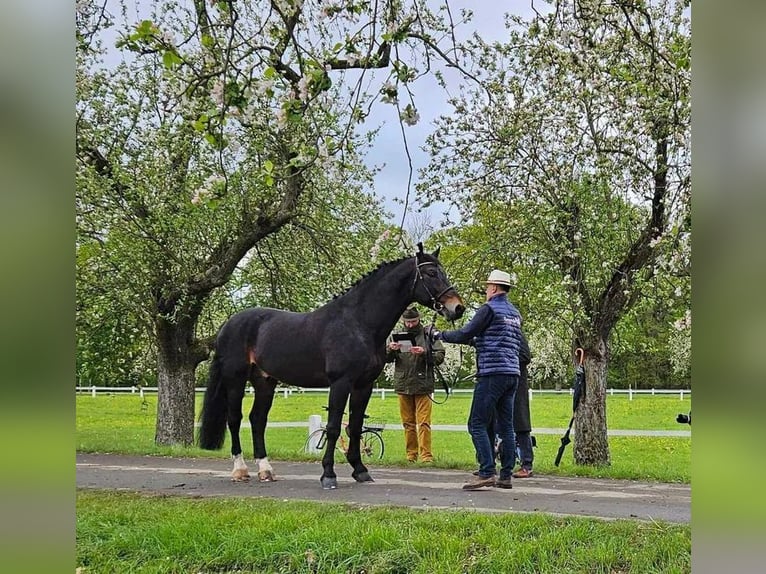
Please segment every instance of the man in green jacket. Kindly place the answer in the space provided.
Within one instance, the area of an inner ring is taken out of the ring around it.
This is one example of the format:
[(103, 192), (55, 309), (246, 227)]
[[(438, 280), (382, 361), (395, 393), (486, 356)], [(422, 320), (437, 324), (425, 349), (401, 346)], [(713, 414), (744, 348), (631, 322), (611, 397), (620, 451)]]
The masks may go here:
[[(431, 421), (432, 401), (430, 396), (434, 390), (434, 366), (444, 362), (445, 348), (439, 340), (432, 343), (432, 358), (427, 357), (426, 346), (427, 342), (417, 309), (409, 308), (402, 315), (403, 324), (407, 333), (412, 335), (414, 341), (411, 346), (391, 340), (387, 346), (387, 362), (395, 362), (394, 389), (398, 395), (401, 419), (404, 429), (407, 461), (415, 462), (419, 454), (421, 462), (433, 462), (433, 455), (431, 449)], [(433, 361), (433, 365), (428, 364), (429, 359)]]

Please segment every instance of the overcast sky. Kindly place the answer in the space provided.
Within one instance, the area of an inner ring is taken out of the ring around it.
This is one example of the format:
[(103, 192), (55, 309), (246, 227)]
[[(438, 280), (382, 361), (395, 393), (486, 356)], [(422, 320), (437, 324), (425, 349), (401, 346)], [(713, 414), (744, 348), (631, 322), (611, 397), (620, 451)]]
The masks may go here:
[[(407, 195), (408, 179), (410, 175), (409, 165), (396, 108), (397, 107), (377, 101), (365, 125), (367, 129), (381, 128), (373, 147), (367, 157), (367, 165), (382, 167), (374, 182), (374, 191), (376, 195), (385, 199), (385, 206), (392, 214), (391, 222), (398, 224), (402, 222), (403, 206), (392, 199), (404, 200)], [(418, 180), (418, 170), (428, 164), (428, 155), (421, 149), (425, 143), (427, 135), (434, 130), (433, 121), (441, 115), (450, 113), (451, 109), (447, 104), (448, 96), (432, 77), (426, 76), (411, 85), (420, 119), (415, 126), (405, 126), (408, 146), (413, 168), (409, 204), (410, 210), (416, 209), (414, 188)], [(459, 20), (462, 7), (473, 11), (474, 16), (470, 23), (460, 25), (455, 32), (458, 41), (468, 38), (477, 30), (485, 40), (505, 40), (504, 14), (508, 12), (530, 16), (532, 0), (450, 0), (449, 5), (454, 20)], [(134, 21), (140, 20), (146, 6), (145, 2), (138, 0), (128, 4), (128, 19)], [(433, 227), (438, 226), (444, 206), (436, 206), (427, 210)], [(105, 32), (107, 43), (115, 42), (118, 30), (114, 28)], [(433, 65), (437, 69), (443, 69), (446, 77), (458, 79), (458, 72)], [(118, 15), (120, 11), (117, 1), (109, 0), (108, 4), (113, 14)], [(380, 84), (387, 76), (387, 71), (375, 75)], [(404, 98), (400, 98), (402, 108), (408, 103)], [(433, 5), (441, 4), (443, 0), (434, 0)], [(451, 90), (457, 94), (456, 84)], [(409, 225), (405, 219), (405, 229)]]
[[(382, 127), (374, 146), (367, 158), (368, 165), (384, 166), (375, 179), (375, 191), (377, 195), (386, 199), (386, 207), (393, 215), (392, 222), (398, 225), (402, 220), (403, 206), (391, 200), (396, 197), (403, 200), (407, 194), (409, 171), (408, 161), (395, 106), (388, 104), (378, 103), (368, 121), (370, 127), (381, 125)], [(450, 113), (451, 109), (447, 102), (448, 96), (430, 76), (418, 80), (412, 87), (420, 120), (415, 126), (405, 126), (408, 148), (412, 159), (413, 169), (410, 197), (410, 209), (416, 209), (414, 188), (419, 179), (418, 169), (428, 165), (428, 155), (422, 150), (427, 136), (434, 130), (433, 121), (441, 115)], [(470, 23), (461, 25), (457, 31), (458, 40), (467, 38), (476, 30), (486, 41), (503, 40), (508, 36), (503, 22), (505, 13), (510, 12), (527, 16), (532, 14), (531, 0), (516, 1), (488, 0), (450, 0), (450, 7), (454, 18), (458, 18), (460, 9), (464, 7), (473, 10), (474, 16)], [(427, 212), (433, 226), (438, 227), (444, 206), (434, 206)], [(409, 215), (403, 227), (408, 228)]]

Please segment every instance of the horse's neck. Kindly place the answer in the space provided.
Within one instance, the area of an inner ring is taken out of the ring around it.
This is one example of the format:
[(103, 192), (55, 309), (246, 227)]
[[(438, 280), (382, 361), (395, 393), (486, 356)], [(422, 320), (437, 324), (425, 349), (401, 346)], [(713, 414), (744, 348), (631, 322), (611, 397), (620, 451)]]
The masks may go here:
[(342, 296), (343, 301), (355, 315), (359, 322), (373, 332), (376, 338), (385, 339), (391, 331), (411, 300), (415, 278), (415, 263), (411, 257), (396, 264), (376, 270), (356, 286)]

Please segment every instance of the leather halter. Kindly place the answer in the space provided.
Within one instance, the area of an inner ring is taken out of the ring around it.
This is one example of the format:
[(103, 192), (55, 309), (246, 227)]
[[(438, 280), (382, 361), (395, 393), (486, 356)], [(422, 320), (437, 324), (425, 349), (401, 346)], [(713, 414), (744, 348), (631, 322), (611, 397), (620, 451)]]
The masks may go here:
[(418, 281), (419, 279), (431, 300), (431, 304), (430, 307), (437, 312), (444, 308), (444, 306), (439, 300), (439, 298), (449, 291), (454, 289), (453, 285), (449, 285), (444, 289), (435, 295), (433, 293), (428, 287), (422, 275), (420, 268), (427, 265), (437, 265), (437, 263), (428, 261), (420, 263), (417, 262), (417, 255), (415, 258), (415, 269), (416, 271), (412, 289), (413, 294)]

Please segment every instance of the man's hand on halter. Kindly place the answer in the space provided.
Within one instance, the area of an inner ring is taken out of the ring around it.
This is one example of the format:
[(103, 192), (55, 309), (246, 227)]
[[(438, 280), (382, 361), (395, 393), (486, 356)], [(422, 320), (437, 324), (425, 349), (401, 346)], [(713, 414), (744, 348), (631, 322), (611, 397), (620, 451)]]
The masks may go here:
[(432, 325), (426, 325), (424, 328), (424, 332), (426, 336), (431, 341), (441, 340), (441, 332)]

